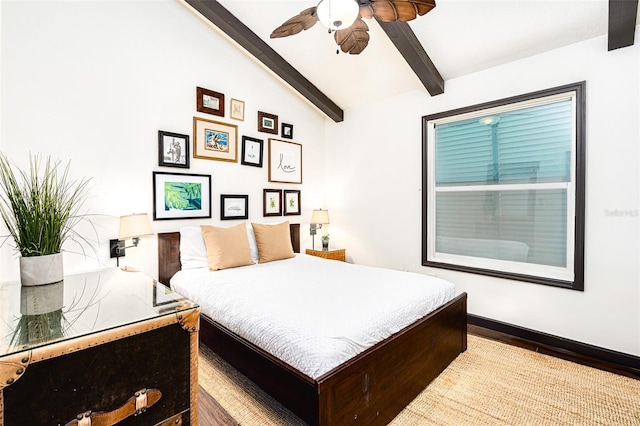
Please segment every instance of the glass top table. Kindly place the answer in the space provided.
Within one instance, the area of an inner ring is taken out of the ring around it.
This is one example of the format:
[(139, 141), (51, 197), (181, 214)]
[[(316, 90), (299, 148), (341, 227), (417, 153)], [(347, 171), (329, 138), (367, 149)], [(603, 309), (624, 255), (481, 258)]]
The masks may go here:
[(168, 315), (198, 307), (197, 305), (153, 279), (139, 272), (126, 272), (115, 268), (66, 276), (62, 282), (43, 286), (23, 287), (19, 281), (0, 283), (0, 357), (95, 333)]

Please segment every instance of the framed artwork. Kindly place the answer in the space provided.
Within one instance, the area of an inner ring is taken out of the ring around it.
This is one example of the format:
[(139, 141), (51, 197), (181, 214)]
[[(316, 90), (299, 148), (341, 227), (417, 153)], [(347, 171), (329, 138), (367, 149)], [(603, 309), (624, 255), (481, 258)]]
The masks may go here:
[(293, 139), (293, 126), (292, 124), (282, 123), (281, 128), (281, 137), (289, 139)]
[(284, 190), (283, 193), (284, 215), (301, 215), (301, 190)]
[(268, 133), (274, 134), (278, 135), (278, 117), (279, 116), (259, 111), (258, 112), (258, 131)]
[(244, 121), (245, 103), (242, 101), (235, 99), (232, 98), (230, 102), (230, 117), (237, 120)]
[(153, 193), (154, 203), (153, 220), (180, 219), (211, 218), (211, 175), (153, 172)]
[(258, 139), (244, 136), (242, 138), (242, 153), (241, 164), (246, 165), (258, 167), (262, 167), (263, 163), (263, 140)]
[(282, 190), (270, 189), (263, 189), (263, 216), (282, 216)]
[(175, 167), (184, 168), (189, 168), (190, 153), (189, 150), (189, 135), (180, 134), (162, 131), (158, 131), (159, 155), (159, 166)]
[(269, 168), (268, 175), (268, 180), (272, 182), (295, 183), (302, 184), (302, 145), (294, 142), (290, 142), (269, 138), (268, 164)]
[(194, 117), (193, 122), (194, 129), (193, 134), (194, 139), (193, 146), (193, 154), (194, 158), (198, 158), (222, 161), (237, 162), (237, 127), (236, 125)]
[(221, 194), (220, 202), (221, 206), (221, 220), (248, 219), (248, 195), (231, 195)]
[(224, 94), (203, 88), (197, 86), (197, 111), (224, 117), (225, 113), (225, 107)]
[(158, 283), (154, 279), (153, 284), (153, 307), (164, 305), (168, 305), (183, 302), (184, 298), (179, 295), (180, 294), (174, 292), (171, 288), (165, 286)]

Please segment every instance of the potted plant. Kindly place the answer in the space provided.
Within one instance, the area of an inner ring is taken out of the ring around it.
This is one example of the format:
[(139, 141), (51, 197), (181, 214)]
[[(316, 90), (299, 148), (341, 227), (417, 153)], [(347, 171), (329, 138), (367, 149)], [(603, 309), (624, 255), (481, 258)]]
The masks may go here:
[(72, 180), (68, 177), (69, 163), (62, 169), (59, 161), (53, 162), (49, 156), (43, 166), (40, 156), (30, 156), (30, 166), (28, 171), (15, 168), (4, 154), (0, 155), (0, 214), (15, 244), (15, 249), (20, 253), (20, 275), (22, 285), (26, 286), (53, 283), (63, 280), (62, 247), (66, 240), (76, 235), (72, 229), (84, 218), (78, 213), (87, 198), (88, 179), (76, 181)]
[(324, 234), (326, 235), (322, 235), (321, 240), (322, 238), (322, 246), (323, 250), (328, 250), (329, 243), (329, 239), (330, 235), (328, 234)]

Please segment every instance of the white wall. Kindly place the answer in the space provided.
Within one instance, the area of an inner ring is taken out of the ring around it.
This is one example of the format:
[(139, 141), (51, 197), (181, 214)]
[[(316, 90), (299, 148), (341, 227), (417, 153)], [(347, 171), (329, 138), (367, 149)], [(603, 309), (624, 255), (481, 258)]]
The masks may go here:
[[(211, 27), (180, 1), (53, 1), (39, 2), (1, 1), (1, 50), (0, 149), (21, 167), (27, 167), (30, 153), (48, 155), (70, 162), (73, 177), (92, 177), (91, 197), (86, 205), (88, 212), (99, 216), (94, 218), (97, 231), (97, 259), (65, 253), (65, 273), (115, 265), (115, 259), (108, 259), (108, 240), (117, 236), (119, 215), (145, 211), (153, 217), (152, 171), (212, 174), (212, 220), (156, 221), (152, 224), (156, 232), (177, 230), (183, 224), (212, 223), (227, 227), (236, 221), (220, 222), (219, 194), (249, 194), (250, 220), (258, 222), (279, 222), (285, 218), (263, 218), (262, 213), (262, 188), (302, 189), (303, 216), (288, 216), (292, 222), (308, 223), (312, 208), (324, 202), (324, 117), (289, 88)], [(158, 167), (158, 129), (192, 135), (193, 115), (239, 125), (239, 148), (242, 134), (265, 140), (264, 168), (192, 158), (190, 169)], [(294, 125), (294, 141), (303, 144), (303, 185), (269, 183), (266, 156), (268, 134), (256, 132), (258, 110), (278, 115), (280, 120)], [(237, 121), (196, 112), (196, 85), (224, 93), (228, 112), (231, 97), (245, 101), (245, 121)], [(123, 263), (137, 266), (150, 276), (157, 276), (156, 239), (143, 239), (139, 248), (128, 250)], [(12, 249), (6, 243), (0, 250), (0, 280), (18, 278), (18, 265)], [(82, 228), (83, 236), (96, 239), (90, 227)], [(66, 245), (66, 251), (77, 250), (74, 245)]]
[[(413, 92), (376, 104), (345, 111), (346, 125), (327, 124), (327, 173), (334, 242), (346, 248), (348, 255), (354, 262), (438, 275), (454, 282), (459, 290), (467, 292), (470, 313), (583, 342), (640, 356), (640, 264), (638, 215), (640, 186), (640, 134), (638, 120), (640, 116), (640, 44), (608, 53), (605, 36), (524, 60), (446, 82), (445, 94), (430, 98), (426, 92)], [(431, 268), (421, 267), (421, 116), (574, 82), (587, 81), (587, 136), (586, 263), (585, 291), (581, 292)], [(632, 216), (618, 217), (606, 213), (617, 209), (637, 212)]]

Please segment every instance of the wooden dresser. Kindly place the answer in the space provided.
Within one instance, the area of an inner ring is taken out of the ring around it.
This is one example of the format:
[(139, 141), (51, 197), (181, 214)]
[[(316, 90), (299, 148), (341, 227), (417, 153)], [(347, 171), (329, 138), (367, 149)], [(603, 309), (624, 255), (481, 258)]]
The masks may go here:
[(199, 307), (156, 281), (138, 272), (125, 272), (118, 269), (67, 276), (61, 283), (35, 287), (22, 287), (19, 282), (0, 283), (0, 426), (12, 426), (114, 424), (117, 420), (119, 426), (136, 425), (197, 425), (197, 375)]
[(346, 250), (344, 249), (322, 250), (318, 250), (306, 249), (306, 254), (327, 259), (333, 260), (337, 260), (345, 262), (346, 260)]

